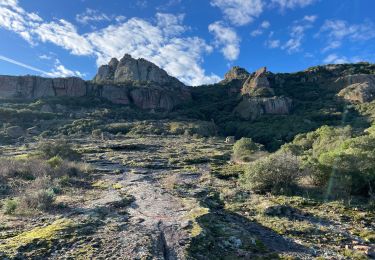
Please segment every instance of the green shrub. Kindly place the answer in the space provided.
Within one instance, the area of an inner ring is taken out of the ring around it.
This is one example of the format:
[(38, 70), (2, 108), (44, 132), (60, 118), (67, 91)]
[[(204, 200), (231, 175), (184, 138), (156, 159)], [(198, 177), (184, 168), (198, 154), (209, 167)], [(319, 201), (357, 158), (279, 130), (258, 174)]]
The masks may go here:
[(4, 200), (2, 208), (3, 208), (4, 215), (5, 214), (14, 214), (18, 206), (18, 201), (14, 199), (8, 199)]
[(277, 194), (292, 192), (302, 174), (302, 172), (299, 159), (290, 153), (278, 152), (267, 157), (258, 160), (249, 164), (245, 172), (241, 177), (241, 182), (244, 187), (259, 193), (264, 193), (269, 192)]
[(62, 165), (63, 163), (63, 159), (59, 156), (55, 156), (51, 158), (46, 162), (53, 168), (56, 168)]
[(235, 160), (248, 161), (250, 161), (253, 154), (260, 151), (264, 150), (264, 149), (263, 145), (255, 143), (251, 138), (246, 138), (244, 137), (237, 141), (236, 141), (233, 147), (233, 156)]
[(37, 150), (40, 156), (45, 159), (49, 159), (56, 156), (61, 157), (59, 158), (75, 161), (80, 159), (82, 155), (75, 150), (74, 150), (71, 145), (64, 140), (59, 140), (55, 141), (47, 141), (41, 142), (37, 148)]
[(55, 200), (55, 194), (53, 190), (54, 189), (42, 189), (44, 190), (34, 191), (25, 196), (21, 198), (21, 204), (24, 209), (33, 209), (44, 210), (48, 210), (52, 207)]

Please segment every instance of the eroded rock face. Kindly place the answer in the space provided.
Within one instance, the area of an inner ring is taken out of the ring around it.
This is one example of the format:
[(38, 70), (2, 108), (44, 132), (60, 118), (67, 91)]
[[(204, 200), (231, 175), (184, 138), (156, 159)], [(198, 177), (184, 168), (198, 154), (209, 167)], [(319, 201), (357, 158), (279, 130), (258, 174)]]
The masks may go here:
[(247, 79), (250, 75), (250, 73), (243, 68), (236, 66), (234, 66), (226, 73), (224, 77), (224, 81), (229, 82), (233, 80), (243, 80)]
[(168, 75), (167, 72), (157, 66), (151, 62), (144, 59), (136, 59), (132, 58), (128, 53), (119, 61), (116, 59), (112, 59), (108, 65), (104, 65), (100, 67), (98, 73), (95, 77), (93, 81), (98, 84), (107, 83), (115, 83), (117, 84), (133, 82), (151, 82), (156, 83), (160, 85), (177, 86), (184, 86), (180, 81), (173, 77)]
[(234, 112), (239, 115), (242, 119), (249, 120), (254, 120), (265, 114), (271, 114), (276, 115), (289, 114), (292, 106), (292, 101), (290, 98), (286, 97), (258, 98), (260, 97), (244, 97), (235, 109)]
[(168, 90), (169, 91), (159, 89), (143, 88), (136, 88), (130, 91), (130, 97), (136, 106), (142, 109), (156, 109), (171, 110), (177, 105), (190, 99), (190, 93), (187, 91), (182, 89)]
[(338, 86), (338, 87), (343, 89), (338, 93), (338, 96), (343, 98), (351, 102), (358, 102), (362, 103), (374, 101), (375, 97), (375, 75), (363, 74), (358, 74), (356, 75), (351, 75), (338, 78), (335, 82)]
[(241, 93), (244, 94), (249, 94), (254, 90), (264, 88), (268, 89), (272, 88), (270, 86), (269, 80), (267, 78), (267, 68), (265, 67), (261, 67), (263, 68), (258, 69), (253, 76), (249, 76), (245, 82), (241, 90)]
[(86, 82), (79, 78), (57, 78), (53, 79), (49, 78), (45, 78), (34, 76), (0, 76), (0, 98), (25, 98), (29, 99), (45, 97), (62, 96), (80, 97), (86, 95)]

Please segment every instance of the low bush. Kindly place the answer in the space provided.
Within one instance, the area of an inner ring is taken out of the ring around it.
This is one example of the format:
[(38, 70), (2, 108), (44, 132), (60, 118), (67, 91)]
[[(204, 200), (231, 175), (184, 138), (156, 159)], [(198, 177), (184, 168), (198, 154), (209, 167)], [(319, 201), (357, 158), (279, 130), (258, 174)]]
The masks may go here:
[(248, 189), (258, 193), (265, 193), (269, 192), (277, 194), (291, 193), (296, 186), (298, 181), (302, 174), (299, 158), (289, 153), (278, 152), (267, 157), (259, 159), (249, 164), (245, 172), (241, 177), (240, 180), (243, 186)]
[(18, 201), (14, 199), (4, 199), (2, 207), (4, 214), (14, 214), (18, 206)]
[(40, 156), (44, 159), (50, 159), (57, 156), (63, 159), (74, 161), (80, 160), (81, 156), (82, 155), (75, 150), (74, 150), (71, 145), (64, 140), (58, 140), (54, 141), (45, 141), (41, 142), (37, 148), (37, 151)]
[(247, 162), (252, 160), (254, 153), (261, 151), (265, 150), (264, 149), (263, 145), (255, 143), (251, 138), (246, 138), (244, 137), (237, 141), (236, 141), (233, 147), (233, 159)]

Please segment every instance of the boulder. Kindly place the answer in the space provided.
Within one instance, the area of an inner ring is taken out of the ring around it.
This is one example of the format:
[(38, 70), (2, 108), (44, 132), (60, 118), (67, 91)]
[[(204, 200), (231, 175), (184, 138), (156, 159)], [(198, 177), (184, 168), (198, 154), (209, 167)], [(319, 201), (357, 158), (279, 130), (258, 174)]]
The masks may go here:
[(243, 119), (248, 120), (254, 120), (265, 114), (280, 115), (285, 114), (289, 114), (292, 106), (292, 100), (287, 97), (273, 97), (269, 98), (249, 97), (244, 97), (234, 110), (234, 112), (238, 115)]
[(6, 134), (11, 137), (14, 138), (18, 138), (24, 135), (24, 131), (21, 127), (17, 126), (11, 126), (13, 127), (8, 127), (6, 130)]
[(338, 96), (350, 102), (357, 102), (361, 103), (370, 102), (375, 99), (375, 75), (361, 74), (355, 75), (350, 75), (338, 78), (335, 82), (336, 86), (341, 89)]

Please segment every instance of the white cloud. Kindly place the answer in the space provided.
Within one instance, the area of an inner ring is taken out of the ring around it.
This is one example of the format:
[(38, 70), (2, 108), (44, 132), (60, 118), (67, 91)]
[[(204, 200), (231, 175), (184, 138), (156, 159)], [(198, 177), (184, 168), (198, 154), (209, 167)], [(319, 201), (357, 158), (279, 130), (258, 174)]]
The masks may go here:
[(315, 15), (307, 15), (305, 16), (304, 16), (303, 20), (310, 22), (315, 22), (318, 17)]
[(272, 49), (280, 47), (280, 40), (269, 40), (265, 42), (265, 44), (268, 48)]
[(338, 64), (349, 63), (349, 60), (344, 56), (339, 57), (337, 54), (331, 54), (329, 55), (325, 58), (323, 62), (325, 63)]
[(39, 58), (42, 60), (50, 60), (53, 58), (49, 55), (43, 54), (44, 55), (40, 55)]
[(85, 37), (80, 35), (77, 31), (74, 25), (67, 21), (62, 19), (56, 22), (44, 23), (40, 24), (37, 28), (32, 29), (32, 33), (38, 36), (39, 39), (43, 42), (50, 42), (70, 51), (73, 55), (88, 55), (93, 54), (92, 47)]
[(375, 25), (371, 22), (367, 22), (360, 24), (350, 24), (346, 21), (342, 20), (326, 20), (320, 30), (319, 34), (326, 33), (330, 40), (341, 40), (345, 38), (348, 38), (355, 41), (364, 41), (375, 38)]
[(271, 2), (272, 4), (277, 6), (282, 10), (288, 9), (293, 9), (299, 7), (305, 7), (312, 4), (318, 0), (272, 0)]
[(230, 61), (233, 61), (237, 59), (239, 55), (240, 51), (240, 39), (236, 32), (235, 32), (233, 28), (228, 27), (223, 24), (223, 23), (219, 21), (209, 25), (208, 30), (214, 35), (216, 43), (216, 45), (221, 47), (221, 51), (226, 59)]
[(182, 25), (182, 23), (184, 19), (184, 14), (175, 15), (171, 14), (161, 13), (157, 13), (156, 16), (157, 22), (157, 26), (162, 29), (165, 35), (172, 36), (178, 35), (182, 33), (187, 29), (186, 27)]
[(86, 76), (78, 71), (73, 71), (68, 69), (64, 67), (58, 59), (55, 60), (54, 68), (49, 72), (35, 67), (13, 59), (0, 55), (0, 60), (5, 61), (10, 63), (27, 69), (38, 73), (42, 75), (42, 76), (51, 77), (70, 77), (74, 76), (79, 77), (83, 77)]
[(263, 11), (264, 4), (262, 0), (211, 0), (211, 5), (214, 6), (219, 7), (224, 14), (224, 15), (233, 25), (240, 26), (245, 25), (251, 22), (260, 15)]
[(256, 37), (263, 34), (265, 30), (267, 30), (270, 26), (271, 25), (269, 21), (264, 21), (259, 25), (258, 29), (252, 31), (250, 34), (252, 37)]
[(327, 56), (323, 61), (324, 63), (331, 64), (340, 64), (351, 63), (360, 62), (362, 59), (360, 57), (356, 57), (348, 58), (345, 56), (340, 56), (334, 53)]
[(255, 29), (257, 30), (254, 30), (249, 34), (253, 37), (255, 37), (263, 34), (263, 31), (259, 29)]
[(341, 47), (342, 43), (339, 41), (330, 41), (332, 42), (328, 42), (326, 47), (324, 48), (323, 48), (322, 52), (326, 52), (330, 50), (336, 49), (340, 47)]
[[(49, 42), (68, 50), (72, 55), (97, 56), (97, 65), (105, 64), (113, 57), (121, 58), (127, 52), (134, 57), (147, 59), (166, 70), (169, 74), (178, 78), (186, 84), (196, 85), (217, 82), (220, 78), (213, 74), (207, 75), (201, 65), (203, 61), (203, 55), (212, 51), (212, 47), (207, 44), (203, 39), (196, 37), (185, 37), (181, 34), (187, 29), (183, 24), (184, 15), (157, 14), (153, 23), (139, 18), (132, 18), (125, 21), (123, 17), (116, 17), (117, 22), (102, 29), (84, 34), (80, 34), (72, 23), (62, 19), (50, 22), (44, 22), (37, 14), (27, 12), (19, 6), (17, 0), (3, 0), (0, 4), (0, 27), (16, 32), (30, 42)], [(68, 70), (62, 64), (55, 64), (54, 70), (48, 75), (79, 75), (79, 72)], [(230, 52), (229, 47), (226, 53)]]
[(83, 13), (79, 14), (76, 15), (76, 21), (82, 24), (87, 24), (91, 22), (108, 21), (112, 20), (112, 18), (105, 14), (93, 9), (87, 8)]
[(68, 69), (63, 65), (61, 63), (57, 58), (55, 61), (54, 68), (49, 72), (44, 72), (43, 75), (49, 77), (84, 77), (85, 75), (78, 71), (73, 71)]
[(359, 24), (350, 24), (346, 21), (342, 20), (326, 20), (320, 30), (314, 37), (325, 37), (323, 38), (326, 42), (326, 46), (321, 50), (324, 52), (331, 50), (337, 49), (342, 46), (345, 41), (348, 40), (359, 43), (367, 41), (375, 38), (375, 25), (371, 22), (366, 22)]
[(0, 3), (0, 27), (10, 30), (18, 34), (28, 42), (32, 43), (32, 37), (29, 31), (29, 29), (34, 27), (38, 25), (38, 22), (41, 22), (42, 20), (37, 14), (33, 13), (27, 13), (25, 10), (18, 6), (18, 0), (2, 0)]
[(303, 19), (294, 21), (294, 22), (290, 29), (290, 38), (285, 44), (281, 46), (281, 49), (285, 49), (288, 53), (292, 53), (296, 52), (301, 51), (302, 45), (303, 40), (305, 36), (305, 31), (313, 27), (313, 22), (317, 19), (306, 19), (306, 15)]
[(5, 61), (18, 66), (28, 69), (41, 74), (46, 74), (49, 73), (45, 71), (37, 68), (33, 66), (23, 63), (7, 57), (0, 55), (0, 60)]
[(271, 25), (269, 21), (263, 21), (261, 24), (261, 28), (266, 29), (268, 29), (270, 26)]

